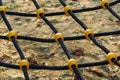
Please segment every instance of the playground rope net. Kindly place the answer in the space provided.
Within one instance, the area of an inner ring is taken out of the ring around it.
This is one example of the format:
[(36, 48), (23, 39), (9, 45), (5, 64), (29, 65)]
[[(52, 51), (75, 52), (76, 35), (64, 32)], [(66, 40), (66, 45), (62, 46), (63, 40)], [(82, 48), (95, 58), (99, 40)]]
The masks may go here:
[[(120, 30), (108, 32), (96, 33), (95, 34), (93, 30), (88, 28), (74, 13), (76, 13), (90, 11), (101, 9), (108, 10), (114, 16), (119, 20), (120, 20), (120, 16), (113, 10), (112, 10), (111, 6), (115, 5), (116, 4), (120, 3), (120, 0), (117, 0), (113, 2), (109, 3), (109, 1), (107, 0), (101, 0), (101, 6), (100, 6), (89, 8), (74, 10), (72, 10), (72, 6), (68, 6), (64, 1), (65, 0), (59, 0), (59, 2), (63, 5), (64, 9), (64, 11), (63, 12), (45, 13), (44, 9), (41, 8), (38, 4), (36, 0), (31, 0), (29, 1), (33, 2), (37, 10), (36, 9), (36, 14), (30, 14), (26, 13), (14, 12), (7, 11), (5, 6), (3, 6), (2, 1), (3, 0), (0, 0), (0, 12), (3, 19), (9, 31), (7, 36), (4, 36), (0, 35), (0, 39), (3, 39), (8, 40), (13, 42), (14, 46), (18, 52), (21, 59), (19, 62), (19, 65), (15, 65), (2, 62), (0, 62), (0, 66), (2, 66), (15, 69), (20, 69), (23, 71), (25, 78), (25, 80), (29, 80), (30, 79), (28, 74), (28, 70), (31, 69), (38, 69), (55, 70), (69, 70), (73, 72), (80, 80), (84, 80), (84, 79), (81, 73), (78, 69), (78, 68), (87, 67), (96, 66), (105, 65), (109, 64), (119, 66), (120, 68), (120, 62), (119, 64), (120, 56), (113, 52), (111, 52), (104, 46), (98, 43), (95, 37), (104, 36), (112, 35), (120, 33)], [(61, 47), (64, 51), (68, 59), (68, 65), (64, 66), (50, 66), (34, 65), (30, 65), (28, 60), (25, 57), (23, 52), (19, 46), (19, 45), (16, 40), (16, 39), (20, 39), (34, 41), (47, 43), (51, 43), (55, 42), (59, 45), (61, 45)], [(55, 34), (55, 38), (53, 39), (46, 39), (33, 37), (23, 36), (17, 35), (17, 34), (13, 29), (6, 17), (5, 15), (12, 15), (21, 16), (32, 17), (36, 17), (39, 19), (43, 19), (43, 21), (52, 29)], [(87, 39), (88, 41), (92, 41), (92, 42), (106, 53), (106, 59), (105, 61), (89, 63), (79, 64), (77, 60), (75, 59), (73, 59), (64, 43), (64, 41), (73, 40), (81, 40), (83, 39)], [(85, 31), (85, 35), (83, 36), (63, 37), (65, 36), (57, 30), (54, 26), (46, 17), (49, 16), (55, 16), (57, 15), (62, 15), (71, 16)]]

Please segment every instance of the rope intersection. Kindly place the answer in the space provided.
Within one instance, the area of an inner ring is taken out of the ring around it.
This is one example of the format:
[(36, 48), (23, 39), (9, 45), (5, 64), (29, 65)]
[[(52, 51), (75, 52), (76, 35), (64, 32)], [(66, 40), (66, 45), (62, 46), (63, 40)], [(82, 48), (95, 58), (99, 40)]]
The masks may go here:
[[(31, 69), (39, 69), (56, 70), (68, 70), (68, 69), (74, 73), (74, 74), (78, 76), (80, 80), (84, 80), (83, 76), (82, 75), (78, 69), (78, 68), (94, 66), (106, 65), (107, 64), (115, 65), (120, 67), (120, 62), (119, 64), (120, 56), (113, 52), (111, 52), (104, 46), (98, 43), (95, 37), (104, 36), (119, 34), (120, 32), (120, 30), (108, 32), (96, 33), (95, 34), (93, 30), (88, 28), (74, 13), (90, 11), (101, 9), (108, 10), (114, 16), (119, 20), (120, 20), (120, 16), (110, 7), (119, 3), (120, 3), (120, 0), (116, 0), (116, 1), (110, 3), (108, 0), (101, 0), (101, 6), (100, 6), (89, 8), (74, 10), (72, 10), (72, 6), (68, 6), (64, 1), (65, 0), (59, 0), (59, 2), (63, 5), (64, 9), (64, 11), (63, 12), (45, 13), (44, 9), (41, 8), (38, 4), (36, 0), (30, 0), (35, 6), (37, 10), (36, 9), (36, 14), (31, 14), (16, 12), (11, 12), (6, 10), (5, 6), (3, 6), (2, 1), (3, 0), (0, 0), (0, 10), (1, 16), (7, 27), (9, 31), (7, 36), (4, 36), (0, 35), (0, 39), (3, 39), (8, 40), (13, 42), (14, 46), (18, 52), (21, 59), (19, 62), (19, 65), (8, 64), (3, 62), (0, 62), (0, 66), (2, 66), (15, 69), (20, 69), (23, 71), (25, 78), (25, 80), (29, 80), (28, 70)], [(20, 39), (34, 41), (40, 42), (51, 43), (55, 42), (59, 45), (60, 45), (66, 55), (68, 59), (68, 65), (64, 66), (50, 66), (34, 65), (30, 65), (28, 60), (25, 57), (23, 52), (19, 46), (16, 39)], [(8, 15), (24, 16), (29, 17), (36, 17), (39, 19), (43, 19), (44, 22), (52, 29), (55, 34), (54, 39), (46, 39), (33, 37), (17, 35), (17, 34), (13, 29), (6, 17), (5, 14)], [(106, 53), (106, 60), (104, 61), (89, 63), (79, 64), (77, 60), (73, 59), (64, 43), (64, 41), (73, 40), (81, 40), (83, 39), (87, 39), (88, 41), (92, 41), (92, 42)], [(64, 37), (64, 35), (58, 31), (55, 27), (46, 17), (49, 16), (56, 16), (58, 15), (62, 15), (71, 16), (85, 31), (84, 30), (85, 35), (80, 36)]]

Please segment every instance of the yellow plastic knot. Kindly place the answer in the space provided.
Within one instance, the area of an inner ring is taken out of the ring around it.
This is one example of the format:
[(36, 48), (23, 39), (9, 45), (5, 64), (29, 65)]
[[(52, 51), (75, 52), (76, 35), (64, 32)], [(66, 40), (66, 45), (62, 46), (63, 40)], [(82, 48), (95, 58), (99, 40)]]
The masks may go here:
[(111, 60), (111, 59), (115, 58), (113, 59), (117, 60), (117, 54), (113, 53), (109, 53), (106, 55), (107, 61), (110, 63), (108, 64), (115, 65)]
[(12, 38), (13, 36), (16, 40), (17, 38), (17, 33), (15, 31), (12, 31), (8, 32), (8, 37), (9, 41), (12, 41), (11, 37)]
[(78, 69), (78, 61), (74, 59), (70, 59), (68, 62), (68, 67), (70, 71), (74, 72), (72, 66), (73, 65), (75, 65)]
[(20, 60), (19, 62), (19, 66), (21, 70), (23, 70), (23, 66), (24, 66), (28, 69), (27, 70), (29, 69), (29, 64), (28, 60), (24, 59), (25, 60)]
[(0, 12), (2, 12), (3, 10), (4, 14), (6, 14), (7, 10), (6, 12), (6, 7), (4, 6), (0, 6)]
[(64, 41), (64, 37), (62, 33), (56, 33), (54, 37), (55, 37), (55, 40), (59, 46), (59, 41), (57, 40), (61, 38), (63, 42)]
[(109, 0), (101, 0), (101, 5), (105, 11), (107, 8), (106, 9), (105, 4), (109, 4), (108, 5), (110, 4)]
[(45, 12), (43, 8), (42, 10), (41, 8), (37, 10), (36, 13), (38, 19), (42, 19), (41, 18), (40, 14), (43, 14), (44, 16)]
[(85, 30), (85, 33), (84, 31), (86, 39), (89, 41), (91, 40), (88, 35), (92, 34), (93, 37), (94, 35), (94, 31), (90, 29), (86, 29), (88, 30)]
[(65, 8), (64, 6), (64, 11), (66, 16), (70, 16), (70, 13), (69, 15), (68, 10), (72, 10), (72, 6), (66, 6)]

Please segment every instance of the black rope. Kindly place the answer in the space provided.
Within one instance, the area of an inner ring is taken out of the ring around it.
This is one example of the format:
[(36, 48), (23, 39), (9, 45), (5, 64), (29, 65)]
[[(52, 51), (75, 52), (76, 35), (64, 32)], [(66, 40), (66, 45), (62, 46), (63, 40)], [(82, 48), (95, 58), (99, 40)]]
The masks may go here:
[[(95, 44), (100, 48), (107, 54), (110, 52), (107, 48), (97, 42), (95, 38), (90, 34), (91, 35), (88, 35), (90, 38), (94, 43)], [(74, 15), (74, 12), (73, 14), (71, 10), (68, 10), (68, 12), (76, 22), (78, 22), (86, 31), (87, 27), (81, 20), (80, 22), (80, 19), (76, 18), (78, 17)], [(63, 0), (59, 0), (64, 7), (67, 6)], [(106, 5), (107, 7), (107, 4)], [(116, 65), (117, 65), (117, 64), (116, 63)]]
[[(78, 17), (74, 15), (74, 12), (73, 14), (71, 10), (68, 10), (69, 13), (75, 21), (79, 23), (86, 31), (87, 27), (81, 20), (80, 22), (80, 19), (76, 18)], [(89, 36), (94, 43), (103, 50), (108, 54), (109, 52), (109, 50), (106, 50), (108, 49), (98, 43), (95, 38), (91, 35)], [(66, 6), (65, 2), (63, 0), (59, 0), (63, 6)]]
[(4, 5), (3, 4), (1, 0), (0, 1), (0, 6)]
[(5, 16), (5, 15), (2, 11), (1, 13), (2, 19), (3, 19), (9, 31), (13, 30), (10, 24)]
[(23, 72), (25, 77), (25, 80), (29, 80), (29, 79), (28, 75), (29, 77), (26, 66), (21, 67), (23, 68)]
[(62, 40), (63, 39), (58, 39), (61, 46), (66, 55), (67, 55), (68, 59), (71, 59), (72, 58), (70, 54)]
[(23, 13), (19, 12), (15, 12), (7, 11), (6, 14), (9, 15), (21, 16), (30, 17), (37, 17), (36, 14)]
[(112, 14), (119, 20), (120, 20), (120, 16), (114, 11), (113, 12), (112, 8), (110, 8), (108, 4), (105, 4), (105, 6), (111, 13)]
[[(66, 54), (69, 60), (70, 59), (72, 58), (70, 55), (70, 54), (67, 49), (62, 40), (63, 39), (58, 39), (59, 42), (62, 48)], [(59, 33), (58, 32), (52, 24), (52, 23), (48, 21), (46, 17), (42, 14), (40, 14), (41, 17), (49, 26), (55, 33)], [(76, 69), (74, 69), (75, 74), (78, 75), (79, 78), (80, 76), (80, 80), (81, 79), (84, 80), (81, 78), (80, 75), (81, 77), (80, 73), (81, 72), (79, 72), (76, 67), (73, 68), (76, 68)], [(40, 9), (38, 7), (35, 8)], [(36, 0), (32, 0), (34, 1)], [(36, 5), (35, 3), (34, 5)]]
[[(50, 66), (36, 65), (30, 65), (30, 69), (38, 69), (51, 70), (68, 70), (68, 66)], [(108, 63), (108, 61), (101, 61), (97, 62), (87, 63), (82, 64), (78, 64), (78, 68), (90, 67), (94, 66), (107, 65)], [(14, 69), (20, 69), (19, 65), (15, 65), (2, 62), (0, 62), (0, 66), (6, 67)], [(120, 56), (119, 55), (117, 59), (120, 60)], [(113, 61), (114, 63), (114, 59), (112, 59)]]
[[(12, 39), (12, 40), (15, 47), (19, 53), (22, 60), (23, 59), (25, 58), (24, 55), (19, 47), (19, 44), (18, 46), (17, 42), (13, 36)], [(7, 19), (4, 14), (5, 13), (1, 13), (2, 15), (2, 17), (7, 26), (9, 31), (13, 30)]]
[(36, 0), (32, 0), (35, 5), (35, 6), (38, 10), (40, 7), (38, 4)]
[[(30, 65), (30, 67), (28, 68), (33, 69), (38, 69), (51, 70), (68, 70), (68, 66), (50, 66), (36, 65)], [(99, 62), (94, 62), (90, 63), (78, 64), (78, 68), (90, 67), (95, 66), (105, 65), (109, 63), (106, 61), (101, 61)], [(20, 69), (19, 65), (15, 65), (2, 62), (0, 62), (0, 66), (2, 66), (14, 69)]]
[(120, 63), (116, 60), (114, 58), (110, 60), (116, 64), (116, 65), (120, 67)]
[[(51, 22), (48, 21), (46, 17), (42, 14), (40, 14), (41, 17), (49, 26), (55, 33), (58, 33), (57, 29), (53, 26)], [(61, 39), (57, 40), (59, 41), (62, 48), (66, 54), (69, 60), (70, 58), (71, 60), (71, 57), (66, 47)], [(37, 4), (38, 6), (37, 1), (35, 5), (34, 3), (35, 6)], [(40, 7), (35, 7), (38, 9)], [(36, 0), (32, 0), (35, 2)]]
[(56, 33), (58, 33), (57, 29), (51, 24), (45, 16), (41, 14), (42, 15), (40, 15), (42, 19), (46, 22), (46, 25), (47, 23), (49, 27)]
[[(51, 43), (55, 42), (55, 39), (46, 39), (33, 37), (26, 36), (22, 36), (18, 35), (17, 38), (18, 39), (28, 40), (33, 41), (42, 42), (47, 43)], [(95, 37), (108, 36), (113, 35), (120, 34), (120, 30), (115, 31), (105, 32), (99, 33), (95, 33), (94, 36)], [(81, 40), (86, 39), (85, 36), (73, 36), (69, 37), (65, 37), (64, 39), (65, 41), (76, 40)], [(3, 39), (8, 40), (8, 37), (6, 36), (1, 36), (0, 34), (0, 39)]]
[[(58, 33), (57, 29), (52, 25), (46, 17), (42, 14), (40, 14), (40, 16), (46, 23), (55, 33)], [(33, 0), (33, 2), (37, 9), (41, 8), (40, 7), (37, 2), (36, 0)]]
[[(25, 58), (24, 55), (18, 45), (14, 37), (12, 37), (12, 40), (15, 47), (18, 51), (22, 60), (23, 59)], [(1, 12), (2, 18), (6, 25), (9, 31), (12, 31), (13, 30), (5, 15), (3, 12)], [(1, 0), (0, 0), (1, 2), (3, 1)]]
[[(21, 59), (25, 59), (24, 55), (21, 50), (18, 44), (17, 45), (17, 40), (16, 42), (15, 37), (11, 37), (13, 43), (19, 54)], [(6, 25), (9, 31), (12, 31), (13, 30), (6, 17), (4, 13), (2, 12), (1, 11), (2, 18)], [(23, 72), (26, 80), (29, 80), (29, 77), (27, 72), (26, 67), (23, 67)], [(0, 0), (1, 5), (0, 6), (2, 6), (2, 0)]]
[(90, 38), (94, 43), (96, 45), (100, 48), (101, 48), (107, 55), (110, 51), (102, 45), (97, 42), (95, 38), (91, 35), (89, 35)]
[(82, 75), (81, 75), (79, 70), (77, 69), (75, 65), (72, 65), (72, 67), (76, 76), (79, 76), (77, 77), (81, 80), (84, 80)]
[[(66, 54), (69, 60), (70, 59), (72, 58), (70, 55), (70, 54), (67, 49), (62, 40), (63, 39), (58, 39), (59, 42), (63, 50)], [(41, 17), (49, 26), (55, 33), (59, 33), (58, 32), (54, 26), (53, 26), (51, 22), (48, 21), (46, 17), (42, 14), (40, 14)], [(38, 9), (37, 6), (36, 8)], [(35, 3), (34, 5), (36, 5)]]
[(67, 6), (63, 0), (59, 0), (60, 2), (64, 7)]
[(25, 59), (25, 57), (22, 51), (21, 50), (21, 49), (17, 43), (17, 42), (14, 37), (12, 37), (12, 41), (15, 47), (19, 54), (21, 59)]
[[(68, 10), (68, 12), (73, 18), (76, 22), (78, 22), (86, 31), (87, 28), (84, 23), (77, 18), (72, 12), (71, 10)], [(73, 65), (72, 67), (75, 73), (79, 78), (81, 80), (83, 80), (83, 76), (82, 78), (81, 74), (76, 67), (76, 66)], [(61, 4), (65, 7), (67, 6), (63, 0), (59, 0)]]
[(74, 15), (72, 11), (68, 10), (70, 11), (68, 11), (69, 13), (76, 22), (82, 26), (83, 29), (84, 27), (84, 30), (88, 29), (86, 25), (79, 19)]
[[(7, 13), (5, 14), (10, 15), (22, 16), (31, 17), (36, 17), (36, 14), (30, 14), (26, 13), (16, 12), (7, 11)], [(77, 13), (80, 12), (78, 13), (83, 12), (91, 11), (101, 9), (103, 8), (100, 6), (96, 6), (98, 7), (94, 7), (82, 9), (72, 10), (73, 13)], [(62, 12), (52, 12), (51, 13), (47, 13), (45, 14), (46, 18), (47, 16), (51, 16), (64, 15), (66, 13)], [(110, 6), (114, 6), (116, 4), (120, 3), (120, 0), (118, 0), (116, 1), (112, 2), (111, 1)]]
[[(52, 70), (68, 70), (68, 66), (50, 66), (36, 65), (30, 65), (30, 69), (39, 69)], [(105, 65), (109, 63), (106, 61), (101, 61), (100, 62), (96, 62), (88, 63), (80, 64), (79, 63), (78, 68), (90, 67), (95, 66)], [(2, 62), (0, 62), (0, 66), (1, 66), (14, 69), (20, 69), (19, 65), (15, 65)], [(120, 56), (119, 55), (117, 59), (120, 60)], [(111, 60), (114, 62), (114, 59)]]

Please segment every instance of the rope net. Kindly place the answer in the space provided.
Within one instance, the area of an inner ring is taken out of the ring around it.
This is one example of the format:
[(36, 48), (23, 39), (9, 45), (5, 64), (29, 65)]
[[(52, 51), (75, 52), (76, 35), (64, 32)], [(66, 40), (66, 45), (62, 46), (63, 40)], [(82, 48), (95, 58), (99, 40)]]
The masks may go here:
[[(85, 12), (90, 11), (101, 9), (103, 8), (103, 10), (107, 10), (115, 17), (119, 20), (120, 20), (120, 16), (110, 7), (113, 6), (119, 3), (120, 3), (120, 0), (116, 0), (116, 1), (110, 3), (108, 0), (101, 0), (101, 6), (100, 6), (89, 8), (74, 10), (73, 11), (72, 6), (68, 6), (65, 2), (64, 0), (58, 0), (64, 8), (64, 11), (58, 12), (45, 13), (45, 10), (38, 4), (36, 0), (30, 0), (34, 5), (36, 8), (36, 14), (30, 14), (26, 13), (16, 12), (7, 11), (5, 6), (3, 6), (2, 0), (0, 0), (0, 8), (1, 16), (9, 31), (7, 35), (6, 36), (0, 35), (0, 39), (8, 40), (12, 42), (13, 42), (13, 44), (19, 54), (21, 60), (20, 60), (18, 65), (8, 64), (9, 63), (0, 62), (0, 66), (6, 67), (14, 69), (18, 69), (22, 70), (24, 74), (25, 80), (29, 80), (30, 79), (29, 77), (28, 70), (30, 69), (34, 69), (55, 70), (69, 70), (75, 75), (78, 77), (78, 80), (84, 80), (84, 78), (79, 69), (77, 68), (81, 68), (95, 66), (106, 65), (108, 64), (113, 65), (120, 66), (119, 59), (120, 61), (120, 56), (116, 55), (118, 54), (114, 52), (112, 52), (109, 50), (103, 45), (98, 42), (95, 37), (106, 36), (119, 34), (120, 32), (120, 30), (112, 31), (108, 32), (94, 33), (94, 31), (93, 30), (88, 28), (84, 22), (75, 15), (75, 13)], [(53, 66), (35, 65), (31, 65), (27, 59), (26, 59), (24, 54), (19, 45), (17, 41), (18, 39), (34, 41), (39, 42), (47, 43), (51, 43), (55, 42), (59, 45), (60, 45), (68, 59), (67, 65), (65, 66)], [(14, 15), (18, 16), (33, 17), (37, 17), (38, 19), (42, 19), (49, 27), (54, 33), (54, 39), (49, 39), (41, 38), (31, 37), (27, 36), (17, 35), (17, 32), (14, 31), (11, 25), (8, 20), (7, 21), (6, 15)], [(82, 39), (87, 39), (87, 40), (92, 42), (104, 52), (106, 56), (106, 60), (97, 62), (88, 63), (84, 63), (80, 64), (77, 60), (72, 57), (65, 44), (64, 45), (64, 41), (77, 40), (84, 40)], [(84, 29), (84, 35), (78, 36), (64, 37), (64, 34), (60, 33), (54, 25), (48, 20), (47, 16), (58, 16), (62, 15), (71, 16), (79, 25), (81, 27)]]

